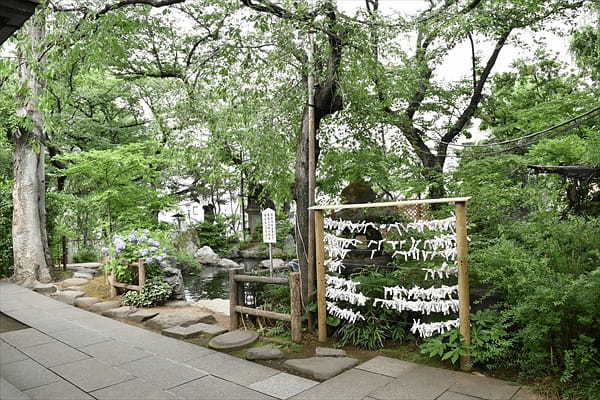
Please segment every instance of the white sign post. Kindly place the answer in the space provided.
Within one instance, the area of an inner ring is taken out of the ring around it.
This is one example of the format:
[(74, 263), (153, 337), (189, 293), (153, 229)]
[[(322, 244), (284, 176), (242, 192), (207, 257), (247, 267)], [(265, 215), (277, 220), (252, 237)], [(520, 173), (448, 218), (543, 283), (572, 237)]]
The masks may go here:
[(263, 238), (263, 242), (269, 244), (270, 271), (270, 275), (273, 276), (272, 244), (276, 242), (276, 230), (275, 211), (267, 207), (262, 213), (262, 222)]

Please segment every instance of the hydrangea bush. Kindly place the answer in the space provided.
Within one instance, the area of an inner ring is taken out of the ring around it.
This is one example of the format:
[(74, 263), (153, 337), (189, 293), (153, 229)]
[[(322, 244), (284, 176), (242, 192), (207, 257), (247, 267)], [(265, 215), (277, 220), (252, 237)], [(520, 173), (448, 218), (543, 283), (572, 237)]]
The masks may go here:
[(108, 271), (112, 271), (115, 276), (117, 281), (130, 284), (135, 282), (137, 278), (135, 270), (126, 266), (127, 264), (136, 262), (140, 259), (144, 260), (147, 279), (162, 276), (161, 266), (166, 267), (167, 250), (162, 246), (160, 241), (149, 236), (150, 232), (147, 229), (142, 232), (132, 231), (126, 236), (118, 234), (114, 235), (111, 247), (102, 249), (102, 255), (112, 256), (104, 268)]

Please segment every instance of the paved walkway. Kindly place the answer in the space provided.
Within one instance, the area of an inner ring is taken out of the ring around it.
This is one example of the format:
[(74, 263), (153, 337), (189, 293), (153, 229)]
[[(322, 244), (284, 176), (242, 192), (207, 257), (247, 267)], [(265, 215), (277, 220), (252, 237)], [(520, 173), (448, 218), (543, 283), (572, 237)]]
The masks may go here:
[(431, 368), (384, 357), (378, 357), (325, 382), (321, 383), (302, 378), (205, 348), (167, 337), (82, 310), (12, 284), (0, 281), (0, 311), (32, 328), (0, 334), (0, 400), (23, 399), (65, 400), (76, 399), (153, 399), (258, 400), (262, 399), (389, 400), (521, 400), (534, 398), (519, 386), (493, 379), (440, 369)]

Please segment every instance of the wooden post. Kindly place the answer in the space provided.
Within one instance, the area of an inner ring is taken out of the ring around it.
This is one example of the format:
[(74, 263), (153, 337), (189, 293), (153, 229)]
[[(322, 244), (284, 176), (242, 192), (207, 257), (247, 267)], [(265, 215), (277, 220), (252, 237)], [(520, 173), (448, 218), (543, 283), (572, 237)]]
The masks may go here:
[[(316, 154), (315, 147), (316, 143), (315, 94), (314, 57), (314, 44), (313, 31), (309, 31), (308, 36), (308, 42), (307, 61), (308, 69), (307, 73), (308, 105), (307, 113), (308, 153), (308, 211), (307, 260), (308, 267), (307, 274), (307, 291), (308, 299), (305, 299), (306, 303), (310, 303), (314, 300), (316, 263), (315, 262), (315, 234), (314, 213), (310, 208), (315, 205), (316, 164)], [(313, 325), (313, 315), (309, 311), (307, 320), (309, 332)]]
[[(456, 237), (458, 270), (458, 285), (459, 307), (459, 321), (460, 319), (459, 329), (463, 343), (467, 345), (471, 344), (470, 335), (470, 297), (469, 278), (468, 255), (467, 229), (466, 218), (466, 201), (464, 202), (456, 202), (455, 208), (456, 220)], [(470, 353), (460, 357), (460, 366), (462, 371), (470, 371), (472, 367)]]
[(117, 294), (116, 287), (112, 284), (115, 282), (115, 278), (113, 272), (111, 271), (108, 276), (108, 281), (110, 289), (110, 297), (113, 298), (117, 296)]
[(236, 307), (238, 304), (238, 285), (234, 278), (236, 274), (238, 274), (243, 271), (243, 268), (233, 268), (229, 270), (229, 279), (230, 291), (229, 295), (230, 305), (230, 331), (237, 330), (239, 326), (239, 319), (237, 314)]
[(301, 312), (301, 308), (300, 275), (298, 272), (293, 272), (289, 274), (290, 303), (291, 327), (292, 341), (296, 343), (300, 343), (302, 338)]
[(144, 261), (143, 259), (139, 259), (138, 262), (138, 272), (140, 291), (144, 286), (146, 277)]
[(317, 291), (318, 331), (318, 340), (324, 343), (327, 339), (327, 328), (326, 321), (327, 317), (326, 302), (326, 277), (325, 271), (324, 226), (324, 220), (323, 211), (319, 210), (314, 211), (315, 229), (316, 265)]

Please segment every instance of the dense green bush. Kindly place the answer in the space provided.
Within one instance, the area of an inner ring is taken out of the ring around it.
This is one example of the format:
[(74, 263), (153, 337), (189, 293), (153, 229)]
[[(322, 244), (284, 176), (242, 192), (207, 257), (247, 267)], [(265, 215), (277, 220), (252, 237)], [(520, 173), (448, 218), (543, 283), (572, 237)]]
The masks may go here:
[(122, 304), (124, 305), (138, 307), (151, 307), (160, 305), (167, 301), (173, 292), (171, 286), (160, 277), (155, 277), (150, 279), (146, 280), (144, 287), (139, 291), (130, 291), (124, 294), (122, 298)]
[(201, 246), (208, 246), (220, 256), (224, 256), (229, 253), (230, 253), (237, 238), (229, 236), (227, 233), (228, 229), (228, 224), (226, 218), (218, 217), (212, 222), (205, 221), (192, 227), (197, 232), (198, 244)]
[(202, 265), (199, 263), (195, 257), (183, 251), (179, 251), (174, 253), (176, 268), (178, 268), (183, 272), (191, 273), (200, 271), (202, 269)]
[(94, 262), (98, 260), (98, 256), (99, 252), (98, 250), (91, 247), (82, 247), (74, 254), (73, 258), (73, 262), (76, 263)]
[(11, 189), (12, 185), (10, 180), (0, 181), (0, 277), (6, 276), (10, 274), (10, 269), (13, 265), (12, 252), (12, 235), (11, 231), (12, 227), (12, 200)]

